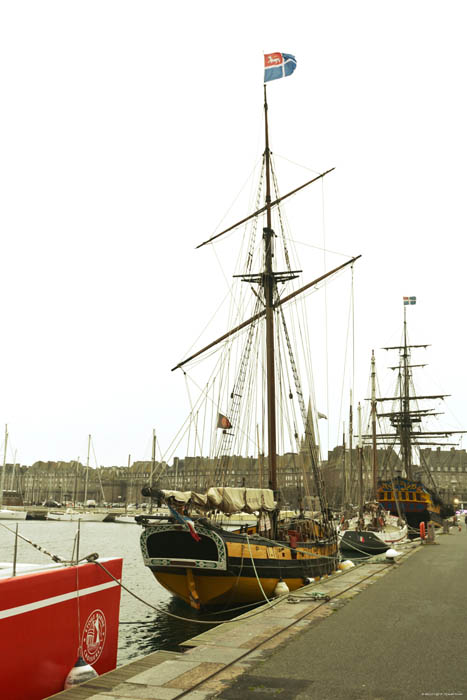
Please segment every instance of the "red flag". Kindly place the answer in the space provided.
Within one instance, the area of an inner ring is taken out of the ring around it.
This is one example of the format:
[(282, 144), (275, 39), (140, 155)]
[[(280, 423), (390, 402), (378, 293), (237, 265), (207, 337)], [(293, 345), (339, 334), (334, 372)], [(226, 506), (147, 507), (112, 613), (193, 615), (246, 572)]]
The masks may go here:
[(168, 506), (172, 516), (182, 524), (187, 526), (193, 539), (198, 542), (202, 539), (201, 538), (196, 531), (194, 523), (189, 517), (181, 515), (173, 508), (170, 505)]
[(202, 539), (201, 538), (196, 531), (195, 528), (193, 521), (190, 519), (186, 518), (186, 522), (189, 528), (191, 536), (198, 542)]
[(218, 413), (218, 420), (217, 427), (220, 428), (224, 429), (228, 429), (232, 427), (232, 425), (228, 418), (222, 414)]

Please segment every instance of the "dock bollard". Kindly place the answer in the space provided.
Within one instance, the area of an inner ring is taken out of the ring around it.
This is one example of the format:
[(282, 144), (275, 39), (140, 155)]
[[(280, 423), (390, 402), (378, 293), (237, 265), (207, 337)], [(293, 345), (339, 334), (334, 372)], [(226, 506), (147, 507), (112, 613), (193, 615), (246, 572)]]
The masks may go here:
[(433, 521), (429, 521), (427, 525), (427, 543), (429, 543), (433, 544), (435, 541), (435, 529)]

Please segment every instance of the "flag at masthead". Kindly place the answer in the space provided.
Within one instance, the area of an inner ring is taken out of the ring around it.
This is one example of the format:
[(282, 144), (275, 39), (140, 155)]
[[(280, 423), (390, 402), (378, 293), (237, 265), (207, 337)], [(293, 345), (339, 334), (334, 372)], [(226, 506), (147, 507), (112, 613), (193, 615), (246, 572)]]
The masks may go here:
[(276, 53), (266, 54), (264, 56), (264, 63), (265, 67), (264, 76), (264, 83), (277, 79), (291, 75), (296, 68), (297, 62), (294, 56), (286, 53), (274, 52)]

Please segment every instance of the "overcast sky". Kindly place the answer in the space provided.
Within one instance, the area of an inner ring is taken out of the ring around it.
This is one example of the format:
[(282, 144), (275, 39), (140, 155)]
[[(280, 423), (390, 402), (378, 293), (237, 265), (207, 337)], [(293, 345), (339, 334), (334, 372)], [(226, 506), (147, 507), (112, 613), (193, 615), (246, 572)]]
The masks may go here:
[[(371, 349), (376, 348), (380, 376), (393, 361), (378, 348), (400, 342), (403, 295), (417, 295), (417, 305), (408, 311), (411, 342), (433, 344), (417, 361), (430, 363), (422, 380), (425, 391), (450, 393), (444, 425), (467, 428), (466, 318), (466, 79), (465, 2), (452, 0), (285, 2), (156, 2), (11, 0), (0, 4), (0, 167), (1, 277), (0, 423), (9, 423), (11, 452), (17, 448), (19, 461), (86, 459), (87, 435), (92, 434), (97, 462), (107, 466), (150, 457), (152, 429), (156, 429), (162, 453), (186, 414), (182, 376), (170, 371), (196, 340), (227, 291), (213, 248), (194, 249), (224, 224), (248, 214), (247, 201), (228, 211), (262, 152), (262, 94), (263, 52), (284, 51), (297, 56), (296, 73), (270, 86), (271, 147), (286, 171), (284, 190), (308, 179), (309, 172), (337, 168), (311, 197), (323, 198), (328, 268), (341, 263), (346, 255), (363, 255), (355, 268), (355, 400), (366, 399)], [(323, 246), (323, 226), (313, 230), (311, 217), (297, 225), (296, 238)], [(336, 410), (329, 440), (332, 448), (340, 431)], [(289, 161), (304, 166), (291, 175)]]

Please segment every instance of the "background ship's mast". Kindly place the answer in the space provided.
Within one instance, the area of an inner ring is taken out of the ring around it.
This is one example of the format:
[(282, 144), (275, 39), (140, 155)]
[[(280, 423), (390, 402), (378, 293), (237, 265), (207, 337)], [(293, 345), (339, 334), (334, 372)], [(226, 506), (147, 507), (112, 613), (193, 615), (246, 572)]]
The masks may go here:
[(407, 342), (407, 332), (406, 307), (404, 304), (404, 320), (403, 335), (404, 341), (402, 351), (402, 371), (400, 393), (401, 397), (400, 404), (401, 415), (399, 425), (402, 456), (402, 460), (407, 478), (413, 479), (412, 468), (412, 453), (411, 440), (412, 424), (410, 410), (410, 377), (409, 366), (410, 354)]
[[(428, 344), (409, 344), (408, 339), (406, 312), (404, 299), (403, 345), (386, 347), (385, 350), (397, 350), (399, 354), (399, 364), (389, 368), (398, 371), (397, 387), (394, 396), (376, 398), (375, 393), (374, 374), (374, 353), (372, 357), (372, 434), (364, 436), (367, 440), (372, 437), (374, 461), (375, 467), (376, 443), (388, 446), (397, 439), (400, 445), (400, 457), (407, 479), (412, 480), (416, 477), (413, 455), (413, 448), (418, 449), (422, 446), (443, 446), (454, 444), (443, 441), (450, 436), (467, 432), (460, 430), (424, 430), (416, 427), (426, 418), (439, 414), (430, 408), (411, 408), (411, 401), (444, 399), (447, 394), (427, 395), (416, 395), (412, 380), (412, 368), (424, 367), (424, 364), (411, 364), (411, 348), (427, 348)], [(383, 418), (389, 418), (391, 426), (396, 432), (396, 436), (392, 433), (381, 433), (376, 437), (376, 417)], [(376, 402), (389, 402), (398, 403), (398, 410), (376, 412)], [(437, 488), (432, 476), (425, 462), (425, 470), (435, 489)], [(420, 466), (423, 466), (424, 458), (420, 450)]]
[(375, 359), (374, 350), (372, 350), (371, 365), (371, 401), (372, 445), (372, 498), (376, 499), (377, 495), (377, 475), (378, 471), (377, 454), (376, 420), (376, 378)]

